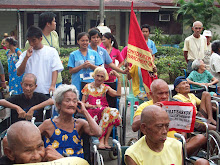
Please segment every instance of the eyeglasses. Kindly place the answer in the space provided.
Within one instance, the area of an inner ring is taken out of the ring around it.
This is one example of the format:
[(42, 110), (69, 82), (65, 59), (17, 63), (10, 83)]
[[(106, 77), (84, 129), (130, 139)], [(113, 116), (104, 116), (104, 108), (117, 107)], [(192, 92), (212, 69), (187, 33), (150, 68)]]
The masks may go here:
[(203, 28), (201, 27), (196, 27), (193, 29), (197, 29), (196, 30), (198, 29), (201, 30)]

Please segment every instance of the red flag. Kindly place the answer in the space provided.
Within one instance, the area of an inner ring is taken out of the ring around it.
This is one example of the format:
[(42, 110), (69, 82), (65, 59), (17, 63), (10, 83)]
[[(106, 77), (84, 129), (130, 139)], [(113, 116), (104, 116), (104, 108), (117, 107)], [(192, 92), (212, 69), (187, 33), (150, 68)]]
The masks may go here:
[(136, 16), (133, 10), (133, 0), (132, 2), (131, 9), (130, 22), (129, 33), (128, 46), (127, 61), (142, 68), (146, 70), (152, 71), (153, 67), (152, 56), (147, 45), (141, 30), (138, 23)]
[[(135, 96), (143, 92), (143, 87), (147, 97), (150, 99), (150, 86), (153, 80), (158, 78), (157, 77), (157, 76), (152, 73), (150, 75), (148, 71), (152, 71), (154, 66), (151, 53), (150, 52), (139, 25), (135, 14), (133, 10), (133, 2), (132, 0), (131, 11), (130, 20), (129, 35), (128, 44), (127, 57), (127, 61), (133, 64), (132, 68), (131, 69), (133, 74), (132, 78), (133, 84), (133, 89), (140, 89), (138, 90), (134, 90), (134, 94)], [(138, 67), (140, 67), (140, 73), (138, 68)]]

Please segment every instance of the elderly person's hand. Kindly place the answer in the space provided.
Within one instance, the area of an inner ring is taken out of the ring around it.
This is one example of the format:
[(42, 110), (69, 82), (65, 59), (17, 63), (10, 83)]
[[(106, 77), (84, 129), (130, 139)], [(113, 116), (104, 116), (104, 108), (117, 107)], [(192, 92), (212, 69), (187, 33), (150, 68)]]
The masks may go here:
[(46, 149), (45, 147), (45, 154), (44, 161), (51, 161), (56, 160), (64, 157), (59, 153), (50, 145), (48, 145)]
[(18, 118), (25, 118), (26, 117), (26, 113), (22, 108), (18, 106), (17, 108)]
[(31, 107), (27, 113), (25, 118), (27, 119), (25, 120), (31, 120), (33, 116), (34, 113), (34, 109), (32, 108)]
[(87, 111), (83, 102), (79, 101), (78, 100), (78, 104), (80, 108), (77, 107), (77, 111), (82, 114), (86, 113), (84, 112)]
[(204, 85), (208, 87), (210, 86), (210, 83), (201, 83), (199, 84)]
[(120, 76), (115, 70), (113, 70), (108, 74), (114, 76), (116, 76), (119, 80)]

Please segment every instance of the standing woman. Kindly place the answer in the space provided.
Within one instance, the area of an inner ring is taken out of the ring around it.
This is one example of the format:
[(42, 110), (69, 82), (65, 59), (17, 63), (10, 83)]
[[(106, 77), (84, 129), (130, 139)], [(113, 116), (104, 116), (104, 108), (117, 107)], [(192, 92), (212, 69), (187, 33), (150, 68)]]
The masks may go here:
[(84, 32), (80, 33), (79, 33), (77, 37), (77, 42), (79, 46), (79, 49), (71, 53), (69, 58), (68, 65), (69, 69), (69, 73), (73, 75), (71, 76), (72, 82), (72, 84), (75, 85), (78, 91), (81, 91), (80, 77), (84, 79), (83, 80), (87, 82), (91, 82), (94, 80), (91, 76), (90, 73), (98, 66), (102, 65), (104, 63), (103, 62), (99, 55), (96, 51), (89, 49), (88, 48), (89, 41), (89, 37), (88, 33)]
[(15, 90), (13, 94), (20, 94), (24, 91), (22, 91), (21, 83), (23, 75), (21, 76), (17, 76), (17, 72), (15, 64), (16, 64), (19, 59), (19, 57), (22, 53), (20, 49), (16, 47), (17, 43), (17, 39), (16, 41), (13, 37), (7, 37), (5, 40), (5, 46), (9, 49), (6, 53), (8, 62), (8, 66), (9, 80), (9, 91)]
[[(115, 63), (115, 59), (117, 59), (119, 62), (118, 68), (120, 68), (123, 64), (124, 59), (123, 58), (120, 54), (120, 51), (118, 50), (118, 46), (117, 42), (115, 38), (111, 33), (107, 32), (106, 34), (105, 32), (102, 38), (102, 42), (103, 44), (99, 45), (102, 47), (106, 49), (111, 58), (113, 63)], [(109, 75), (109, 80), (106, 82), (114, 82), (116, 78), (115, 76)], [(107, 65), (105, 65), (105, 67), (107, 71), (108, 75), (111, 72), (112, 68), (111, 68)]]

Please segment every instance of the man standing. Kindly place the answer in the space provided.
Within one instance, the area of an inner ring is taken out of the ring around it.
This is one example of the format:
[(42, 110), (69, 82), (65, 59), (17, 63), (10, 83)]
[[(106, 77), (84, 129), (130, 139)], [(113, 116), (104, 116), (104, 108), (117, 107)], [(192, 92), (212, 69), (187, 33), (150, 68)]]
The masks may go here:
[(194, 33), (190, 36), (185, 39), (183, 51), (184, 51), (184, 56), (187, 63), (187, 71), (189, 74), (192, 70), (191, 66), (193, 61), (196, 59), (203, 59), (205, 56), (205, 52), (207, 49), (207, 43), (206, 39), (201, 33), (203, 29), (203, 24), (199, 21), (197, 21), (193, 23), (193, 25), (192, 29)]
[(57, 79), (58, 72), (60, 72), (64, 69), (60, 59), (58, 53), (55, 48), (47, 46), (42, 44), (42, 32), (40, 28), (33, 26), (32, 26), (28, 29), (27, 34), (27, 38), (31, 47), (26, 51), (25, 51), (20, 55), (19, 60), (16, 64), (17, 72), (18, 77), (24, 73), (32, 73), (36, 76), (38, 80), (37, 85), (38, 85), (35, 91), (40, 93), (49, 94), (50, 92), (55, 90), (55, 87)]
[(70, 34), (71, 28), (71, 24), (67, 18), (65, 25), (64, 24), (65, 30), (65, 36), (66, 46), (67, 44), (67, 35), (69, 38), (69, 45), (71, 45), (71, 32)]
[(125, 155), (125, 161), (127, 165), (138, 165), (145, 164), (154, 165), (152, 164), (159, 165), (166, 164), (166, 165), (170, 164), (181, 165), (183, 164), (182, 151), (182, 143), (177, 140), (172, 138), (166, 137), (169, 129), (169, 118), (167, 112), (160, 107), (155, 105), (151, 105), (144, 108), (141, 114), (141, 123), (140, 128), (141, 132), (145, 135), (134, 144), (127, 149)]
[[(56, 31), (56, 19), (55, 21), (56, 16), (57, 15), (52, 12), (44, 12), (40, 14), (39, 19), (38, 26), (41, 28), (42, 32), (42, 44), (45, 45), (55, 48), (58, 52), (58, 54), (60, 54), (59, 39), (59, 37)], [(61, 83), (62, 85), (62, 79), (61, 72), (59, 72), (58, 75), (56, 85), (57, 88)], [(25, 50), (27, 50), (30, 46), (30, 45), (27, 39), (25, 46)]]
[(149, 48), (153, 58), (153, 62), (155, 58), (155, 54), (157, 53), (157, 50), (154, 42), (150, 39), (149, 38), (150, 30), (150, 26), (146, 24), (145, 24), (141, 26), (141, 30), (143, 34), (143, 35), (148, 47)]

